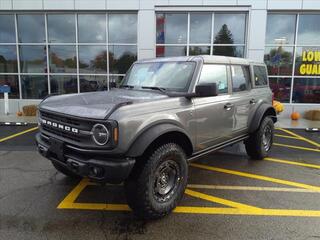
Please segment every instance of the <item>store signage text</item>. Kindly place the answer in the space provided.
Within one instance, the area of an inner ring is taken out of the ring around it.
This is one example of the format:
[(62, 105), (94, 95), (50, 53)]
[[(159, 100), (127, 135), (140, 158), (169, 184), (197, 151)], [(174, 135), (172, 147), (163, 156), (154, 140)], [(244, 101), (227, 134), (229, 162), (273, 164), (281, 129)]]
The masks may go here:
[(320, 51), (303, 51), (302, 54), (302, 63), (299, 68), (299, 71), (300, 75), (320, 75)]

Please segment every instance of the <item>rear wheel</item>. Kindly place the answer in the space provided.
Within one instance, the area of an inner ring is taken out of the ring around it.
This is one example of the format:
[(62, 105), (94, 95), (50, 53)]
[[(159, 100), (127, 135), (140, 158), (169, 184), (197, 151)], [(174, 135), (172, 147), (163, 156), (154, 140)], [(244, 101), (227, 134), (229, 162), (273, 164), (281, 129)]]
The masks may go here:
[(56, 170), (61, 173), (68, 177), (76, 179), (80, 178), (80, 176), (74, 173), (68, 169), (53, 161), (52, 162), (52, 163)]
[(149, 156), (146, 161), (138, 163), (134, 168), (132, 173), (128, 180), (126, 180), (125, 185), (126, 194), (128, 203), (138, 217), (145, 219), (153, 219), (160, 218), (170, 213), (177, 205), (183, 196), (186, 187), (188, 174), (188, 167), (185, 154), (181, 147), (174, 143), (169, 143), (161, 146), (154, 150)]
[(247, 154), (251, 157), (252, 160), (261, 160), (266, 157), (271, 149), (273, 143), (274, 127), (274, 123), (272, 119), (268, 116), (266, 116), (262, 121), (258, 130), (251, 134), (249, 138), (245, 141), (245, 146)]

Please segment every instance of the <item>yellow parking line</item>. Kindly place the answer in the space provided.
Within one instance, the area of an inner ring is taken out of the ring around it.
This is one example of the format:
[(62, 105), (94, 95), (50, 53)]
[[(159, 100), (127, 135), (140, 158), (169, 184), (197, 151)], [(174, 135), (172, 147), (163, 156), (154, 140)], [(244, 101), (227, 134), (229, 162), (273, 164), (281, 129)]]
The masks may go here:
[(296, 149), (309, 151), (320, 152), (320, 149), (316, 149), (303, 147), (291, 145), (277, 143), (273, 143), (273, 145), (283, 147), (291, 148)]
[(311, 168), (320, 169), (320, 165), (310, 164), (297, 162), (285, 160), (273, 158), (268, 157), (263, 159), (265, 160), (274, 162), (287, 164), (300, 166), (307, 167)]
[(219, 190), (230, 190), (253, 191), (264, 191), (283, 192), (292, 192), (311, 193), (319, 193), (320, 191), (311, 190), (307, 189), (295, 188), (273, 187), (266, 187), (246, 186), (234, 186), (216, 185), (212, 185), (192, 184), (188, 184), (188, 188), (202, 189)]
[(317, 147), (318, 148), (320, 148), (320, 143), (318, 143), (309, 139), (306, 138), (302, 136), (290, 131), (286, 129), (280, 128), (278, 128), (278, 129), (291, 135), (297, 138), (299, 138), (299, 139), (309, 143)]
[(13, 138), (24, 134), (35, 130), (39, 128), (37, 127), (33, 127), (35, 128), (31, 128), (21, 132), (5, 137), (0, 139), (0, 143)]
[(279, 137), (292, 139), (301, 140), (300, 138), (296, 137), (290, 136), (279, 134), (275, 134), (275, 136)]
[(249, 209), (251, 210), (255, 209), (259, 209), (259, 208), (252, 206), (236, 202), (221, 198), (209, 195), (195, 191), (188, 189), (186, 189), (185, 192), (187, 195), (209, 201), (210, 202), (218, 203), (224, 205), (229, 206), (235, 208)]
[(244, 177), (249, 178), (256, 179), (264, 181), (272, 182), (280, 184), (301, 188), (318, 191), (320, 191), (320, 187), (291, 181), (274, 178), (255, 174), (248, 173), (232, 170), (214, 167), (201, 164), (191, 163), (190, 165), (194, 167), (206, 170), (218, 172), (235, 175)]

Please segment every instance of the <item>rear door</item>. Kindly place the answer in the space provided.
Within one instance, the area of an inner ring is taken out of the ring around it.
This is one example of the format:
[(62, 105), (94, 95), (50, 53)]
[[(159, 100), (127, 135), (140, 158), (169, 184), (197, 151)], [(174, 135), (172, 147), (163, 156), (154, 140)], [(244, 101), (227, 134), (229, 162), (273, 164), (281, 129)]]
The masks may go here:
[(231, 101), (234, 106), (235, 110), (235, 119), (233, 127), (233, 136), (237, 136), (242, 134), (246, 132), (248, 127), (248, 119), (250, 111), (252, 105), (255, 104), (251, 90), (252, 89), (249, 65), (231, 65), (230, 67), (232, 86), (232, 96), (231, 94), (232, 101)]
[(219, 96), (193, 98), (195, 108), (197, 135), (197, 150), (204, 149), (231, 138), (232, 129), (233, 127), (234, 115), (233, 108), (226, 108), (226, 106), (229, 102), (230, 94), (230, 90), (229, 86), (230, 84), (228, 76), (227, 66), (222, 64), (204, 64), (202, 70), (198, 84), (205, 83), (216, 83), (219, 90)]

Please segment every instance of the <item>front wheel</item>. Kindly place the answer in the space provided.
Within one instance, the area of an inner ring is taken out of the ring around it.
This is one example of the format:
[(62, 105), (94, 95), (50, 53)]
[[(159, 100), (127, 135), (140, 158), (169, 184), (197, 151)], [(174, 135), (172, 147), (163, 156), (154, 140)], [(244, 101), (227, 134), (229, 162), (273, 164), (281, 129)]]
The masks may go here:
[(188, 171), (188, 167), (185, 154), (181, 147), (174, 143), (168, 143), (159, 147), (152, 152), (146, 161), (136, 165), (130, 177), (125, 183), (125, 187), (127, 202), (137, 216), (144, 219), (155, 219), (163, 217), (171, 212), (177, 205), (184, 193), (187, 183)]
[(269, 117), (267, 115), (262, 121), (258, 130), (251, 134), (249, 138), (245, 141), (245, 146), (247, 154), (254, 160), (260, 160), (266, 157), (271, 149), (273, 143), (274, 129), (274, 124), (273, 120)]

